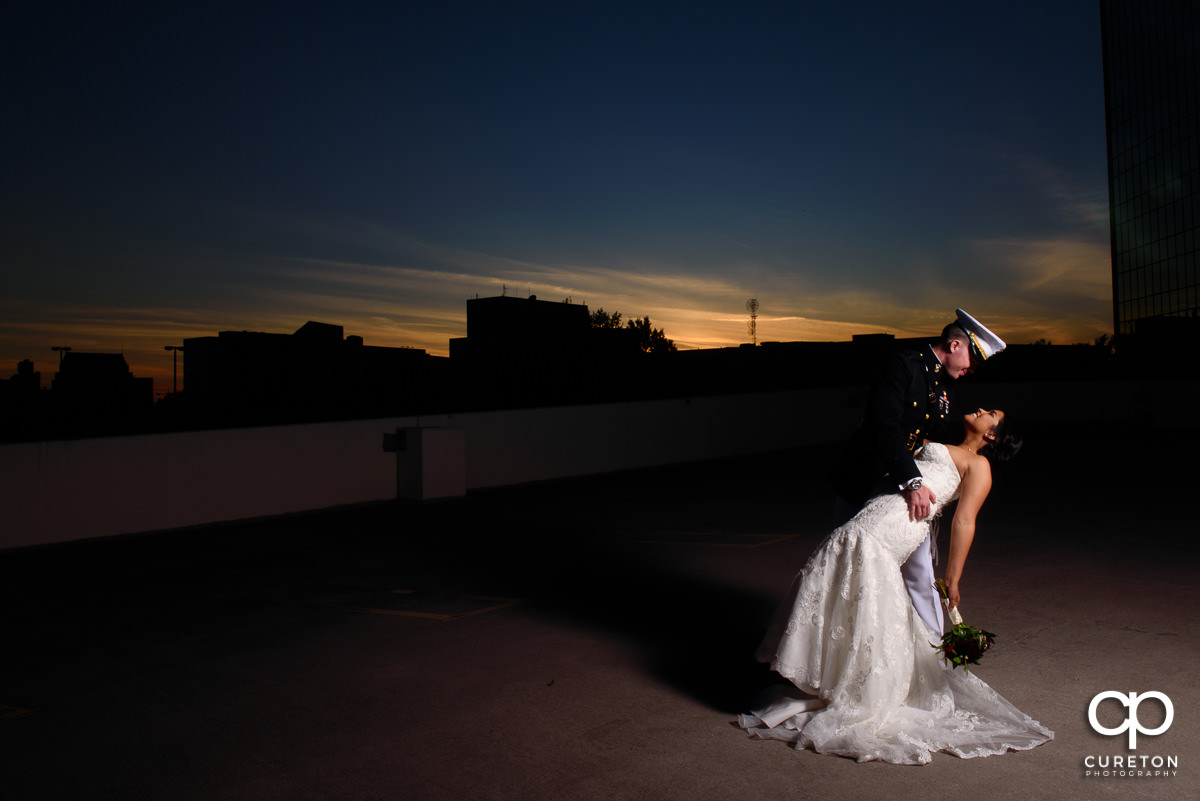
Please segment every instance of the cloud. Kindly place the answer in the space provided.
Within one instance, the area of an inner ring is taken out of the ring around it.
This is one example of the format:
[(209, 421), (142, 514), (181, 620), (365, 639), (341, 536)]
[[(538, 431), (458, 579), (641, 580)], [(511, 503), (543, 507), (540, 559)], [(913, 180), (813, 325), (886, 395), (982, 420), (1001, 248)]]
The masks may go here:
[[(473, 250), (441, 247), (401, 237), (392, 241), (406, 250), (394, 264), (304, 259), (277, 265), (271, 285), (293, 288), (273, 291), (274, 302), (327, 315), (381, 344), (422, 346), (434, 353), (445, 353), (448, 338), (465, 334), (465, 300), (475, 295), (535, 295), (544, 300), (565, 300), (621, 313), (627, 318), (647, 316), (681, 347), (723, 347), (749, 342), (747, 299), (756, 295), (761, 305), (757, 323), (758, 341), (845, 340), (856, 334), (882, 332), (903, 338), (936, 334), (961, 306), (1003, 326), (1011, 341), (1032, 341), (1054, 331), (1056, 341), (1084, 341), (1111, 327), (1104, 322), (1110, 299), (1105, 245), (1077, 240), (982, 240), (964, 245), (981, 274), (944, 266), (959, 257), (914, 256), (897, 268), (906, 277), (898, 284), (877, 279), (864, 286), (832, 282), (818, 271), (780, 271), (758, 261), (743, 260), (721, 274), (699, 274), (679, 266), (649, 261), (609, 266), (540, 263)], [(436, 266), (412, 267), (413, 261)], [(1083, 306), (1087, 312), (1065, 311)]]
[(1025, 177), (1030, 187), (1045, 199), (1063, 222), (1100, 231), (1107, 235), (1109, 212), (1106, 185), (1102, 194), (1081, 187), (1064, 170), (1044, 160), (1028, 154), (1013, 155), (1009, 159)]
[[(832, 250), (818, 242), (800, 257), (776, 243), (750, 249), (722, 238), (728, 250), (702, 264), (640, 257), (590, 263), (582, 259), (538, 260), (421, 240), (379, 224), (326, 225), (322, 231), (334, 253), (373, 254), (370, 258), (325, 258), (243, 252), (222, 254), (213, 269), (203, 269), (192, 256), (180, 257), (199, 278), (170, 293), (171, 303), (138, 305), (58, 296), (50, 303), (31, 296), (0, 301), (0, 341), (5, 359), (52, 357), (49, 346), (63, 344), (83, 350), (126, 353), (136, 375), (170, 376), (170, 361), (162, 346), (227, 330), (259, 330), (289, 334), (309, 319), (339, 324), (371, 345), (416, 347), (446, 356), (450, 339), (466, 335), (466, 300), (505, 293), (619, 311), (627, 318), (647, 316), (682, 348), (735, 346), (749, 341), (747, 298), (759, 299), (758, 341), (845, 340), (856, 334), (882, 332), (904, 337), (935, 334), (959, 306), (974, 312), (1014, 343), (1046, 337), (1057, 342), (1086, 341), (1111, 329), (1110, 263), (1104, 218), (1083, 193), (1074, 192), (1049, 168), (1030, 159), (1028, 171), (1079, 225), (1052, 238), (987, 238), (891, 257), (887, 270), (860, 262), (871, 254)], [(176, 264), (162, 270), (164, 286)]]
[(0, 377), (22, 359), (31, 359), (47, 384), (57, 366), (58, 356), (51, 351), (51, 346), (67, 346), (78, 352), (122, 353), (135, 376), (155, 378), (160, 391), (168, 386), (172, 369), (171, 354), (164, 352), (164, 346), (181, 344), (182, 338), (212, 331), (213, 313), (209, 310), (181, 307), (114, 307), (98, 305), (63, 303), (44, 305), (3, 301), (0, 306), (0, 341), (3, 345), (3, 359), (0, 363)]

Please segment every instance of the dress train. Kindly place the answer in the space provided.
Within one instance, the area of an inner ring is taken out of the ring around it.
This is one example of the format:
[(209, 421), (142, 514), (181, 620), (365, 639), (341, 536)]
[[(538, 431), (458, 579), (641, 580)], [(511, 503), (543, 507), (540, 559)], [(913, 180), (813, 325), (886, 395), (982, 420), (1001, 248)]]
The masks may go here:
[[(903, 498), (897, 494), (876, 497), (848, 523), (834, 531), (813, 554), (794, 581), (756, 655), (791, 685), (772, 688), (754, 702), (752, 713), (740, 716), (737, 723), (755, 737), (790, 741), (798, 747), (865, 761), (878, 760), (903, 764), (927, 764), (933, 752), (944, 751), (965, 758), (1031, 749), (1053, 738), (1053, 732), (1020, 711), (975, 675), (945, 665), (933, 647), (934, 636), (920, 619), (907, 594), (899, 567), (925, 538), (929, 521), (909, 522)], [(938, 509), (957, 496), (959, 475), (946, 447), (930, 443), (917, 458), (923, 474), (938, 496)]]

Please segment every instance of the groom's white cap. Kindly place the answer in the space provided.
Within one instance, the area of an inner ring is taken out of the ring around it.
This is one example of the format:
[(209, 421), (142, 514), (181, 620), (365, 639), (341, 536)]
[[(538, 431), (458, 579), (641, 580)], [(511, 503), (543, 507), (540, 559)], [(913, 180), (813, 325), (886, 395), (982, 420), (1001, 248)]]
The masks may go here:
[(962, 309), (957, 309), (957, 315), (956, 324), (966, 332), (971, 344), (971, 349), (975, 356), (981, 360), (986, 360), (1004, 350), (1006, 346), (1004, 341)]

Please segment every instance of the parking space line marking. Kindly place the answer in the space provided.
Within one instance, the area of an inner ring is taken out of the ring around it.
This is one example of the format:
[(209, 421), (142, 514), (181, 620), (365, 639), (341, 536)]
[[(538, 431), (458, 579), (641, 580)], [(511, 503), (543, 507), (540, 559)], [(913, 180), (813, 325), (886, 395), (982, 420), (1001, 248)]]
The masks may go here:
[(420, 590), (394, 589), (385, 592), (392, 594), (406, 596), (426, 596), (475, 601), (490, 601), (497, 602), (488, 606), (455, 613), (443, 613), (398, 609), (388, 609), (373, 607), (331, 603), (310, 603), (305, 605), (351, 612), (448, 621), (474, 616), (518, 605), (525, 602), (525, 599), (457, 593), (424, 591)]
[[(637, 542), (649, 544), (737, 548), (747, 549), (764, 547), (793, 539), (799, 534), (785, 534), (781, 535), (716, 532), (678, 532), (676, 539), (641, 539)], [(741, 542), (704, 542), (703, 537), (744, 538)]]
[(6, 720), (22, 716), (31, 712), (31, 710), (8, 706), (0, 705), (0, 720)]

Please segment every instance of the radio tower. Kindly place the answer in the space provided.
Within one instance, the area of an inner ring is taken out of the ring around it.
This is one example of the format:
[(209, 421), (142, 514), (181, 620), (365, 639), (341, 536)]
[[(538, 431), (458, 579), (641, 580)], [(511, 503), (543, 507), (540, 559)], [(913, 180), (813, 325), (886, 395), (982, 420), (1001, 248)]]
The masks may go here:
[(757, 300), (752, 298), (746, 302), (745, 306), (750, 313), (750, 319), (748, 325), (748, 332), (752, 339), (752, 343), (755, 347), (757, 344), (756, 323), (759, 304)]

